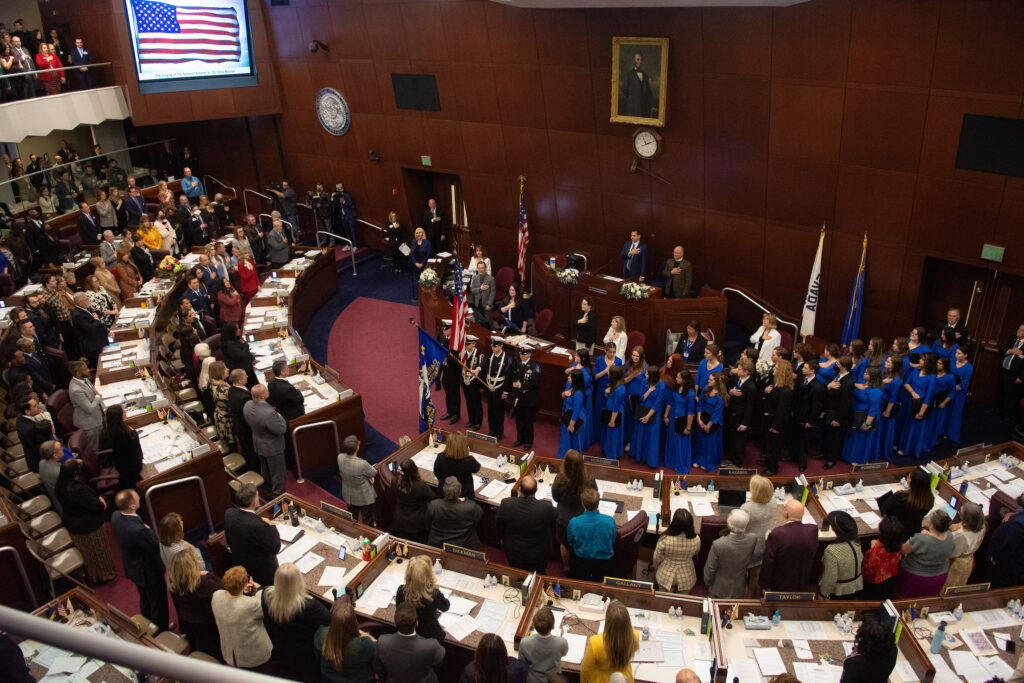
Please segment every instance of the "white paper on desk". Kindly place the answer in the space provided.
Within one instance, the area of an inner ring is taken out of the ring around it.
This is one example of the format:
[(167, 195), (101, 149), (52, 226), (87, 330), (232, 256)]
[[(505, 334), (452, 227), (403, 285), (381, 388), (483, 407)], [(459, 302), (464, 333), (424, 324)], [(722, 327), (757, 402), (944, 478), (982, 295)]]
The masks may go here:
[(88, 662), (86, 657), (70, 655), (72, 656), (63, 655), (55, 658), (53, 662), (48, 669), (48, 675), (63, 674), (72, 674), (77, 672)]
[(540, 500), (544, 500), (553, 501), (553, 497), (551, 485), (546, 482), (542, 483), (538, 483), (535, 497)]
[(695, 659), (706, 660), (712, 660), (713, 656), (710, 641), (700, 635), (692, 639), (691, 639), (693, 646), (693, 655)]
[(633, 662), (664, 662), (664, 655), (662, 643), (656, 640), (640, 640), (638, 649), (634, 654), (631, 660)]
[(822, 622), (811, 621), (787, 620), (783, 622), (787, 634), (790, 638), (799, 639), (826, 639), (826, 634)]
[(685, 652), (685, 646), (686, 636), (676, 632), (659, 630), (655, 630), (652, 635), (652, 639), (661, 643), (662, 649), (662, 660), (657, 663), (657, 666), (678, 670), (685, 667), (686, 663)]
[(714, 514), (714, 510), (710, 502), (706, 497), (699, 496), (688, 499), (693, 512), (693, 515), (698, 517), (713, 516)]
[(433, 471), (433, 469), (437, 454), (428, 449), (418, 453), (412, 458), (416, 465), (422, 469)]
[(90, 675), (103, 666), (103, 662), (93, 659), (91, 659), (84, 665), (79, 670), (76, 675), (80, 679), (82, 683), (85, 683)]
[(965, 651), (950, 650), (948, 653), (949, 658), (956, 673), (970, 681), (979, 681), (986, 680), (988, 677), (986, 670), (982, 668), (978, 660), (972, 653)]
[(662, 505), (660, 500), (654, 499), (656, 500), (649, 500), (646, 505), (646, 511), (649, 517), (653, 520), (655, 516), (661, 514), (662, 510)]
[(793, 640), (793, 645), (796, 657), (800, 659), (812, 659), (813, 655), (810, 649), (809, 642), (806, 640)]
[(776, 647), (769, 647), (767, 648), (753, 648), (753, 654), (762, 675), (768, 677), (780, 675), (787, 673), (786, 667)]
[(324, 561), (323, 557), (311, 552), (304, 556), (297, 562), (295, 563), (297, 568), (304, 574), (308, 573), (310, 571)]
[(979, 663), (990, 676), (995, 677), (999, 677), (1005, 680), (1010, 680), (1015, 671), (1004, 661), (998, 656), (992, 656), (990, 657), (983, 657), (979, 659)]
[(477, 606), (476, 602), (472, 600), (466, 599), (456, 595), (451, 595), (449, 598), (450, 606), (448, 612), (449, 614), (465, 616), (469, 614), (471, 610)]
[(319, 581), (318, 585), (333, 587), (338, 586), (341, 582), (346, 572), (346, 568), (341, 566), (327, 566), (324, 570)]
[[(670, 498), (669, 517), (673, 516), (675, 511), (678, 509), (683, 509), (689, 511), (688, 497), (684, 496), (674, 496)], [(659, 501), (651, 501), (653, 505)]]
[(567, 633), (562, 635), (567, 641), (569, 646), (567, 654), (563, 658), (564, 662), (579, 665), (582, 661), (584, 656), (587, 643), (587, 637), (583, 635), (570, 633)]
[(315, 535), (308, 532), (285, 549), (278, 553), (277, 558), (279, 564), (290, 562), (294, 563), (317, 544), (319, 540)]
[(1015, 475), (1009, 471), (1001, 467), (993, 467), (990, 474), (998, 479), (1002, 481), (1008, 481), (1016, 477)]
[(502, 639), (509, 643), (514, 643), (515, 634), (518, 627), (518, 624), (514, 621), (506, 624), (501, 634)]
[(984, 655), (997, 654), (997, 650), (991, 643), (986, 636), (983, 630), (977, 629), (978, 630), (962, 631), (959, 634), (960, 638), (965, 641), (973, 654), (977, 655)]
[(927, 655), (935, 670), (935, 674), (933, 679), (933, 683), (961, 683), (961, 679), (949, 668), (941, 654), (931, 654), (930, 651)]
[(472, 620), (452, 615), (453, 619), (446, 620), (446, 622), (442, 624), (448, 634), (458, 641), (462, 641), (476, 629), (475, 622)]
[(878, 515), (873, 512), (864, 512), (860, 514), (861, 520), (871, 528), (877, 528), (880, 523), (881, 519)]
[(480, 630), (485, 633), (498, 633), (501, 629), (511, 610), (511, 605), (493, 600), (485, 599), (475, 619), (475, 628)]
[(894, 669), (893, 673), (901, 679), (905, 683), (913, 683), (919, 681), (919, 679), (909, 661), (903, 660), (898, 660)]
[(490, 499), (496, 499), (505, 493), (511, 488), (511, 484), (505, 484), (502, 480), (494, 479), (489, 482), (478, 494), (480, 497)]
[(806, 662), (794, 662), (794, 675), (803, 683), (837, 683), (840, 679), (842, 675), (842, 671), (841, 667), (825, 664), (818, 664)]
[(289, 543), (293, 542), (298, 535), (303, 531), (300, 527), (287, 524), (274, 524), (281, 539)]
[(693, 668), (702, 683), (711, 683), (711, 672), (712, 660), (695, 660)]
[(740, 683), (761, 683), (761, 674), (756, 662), (752, 659), (740, 658), (730, 659), (726, 680), (732, 682), (738, 679)]
[(472, 592), (481, 584), (483, 580), (450, 570), (445, 570), (437, 580), (438, 585), (465, 592)]
[(615, 501), (605, 500), (600, 500), (598, 508), (599, 512), (606, 515), (613, 516), (616, 514), (617, 508), (617, 504)]
[(850, 641), (843, 641), (844, 652), (846, 657), (852, 656), (853, 651), (854, 647), (854, 643)]
[(968, 615), (983, 629), (988, 629), (1009, 627), (1018, 625), (1020, 621), (1012, 616), (1010, 612), (1003, 608), (992, 609), (969, 612)]
[(42, 645), (39, 649), (38, 653), (32, 662), (45, 668), (49, 669), (56, 659), (60, 657), (69, 656), (73, 654), (72, 652), (48, 645)]

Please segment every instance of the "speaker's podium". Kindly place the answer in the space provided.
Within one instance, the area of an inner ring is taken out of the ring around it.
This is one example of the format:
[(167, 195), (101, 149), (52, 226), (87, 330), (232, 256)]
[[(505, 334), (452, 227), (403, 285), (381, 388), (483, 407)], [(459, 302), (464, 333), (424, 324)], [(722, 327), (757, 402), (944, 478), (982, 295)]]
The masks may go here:
[(682, 334), (690, 320), (697, 320), (703, 329), (710, 330), (716, 338), (722, 339), (725, 331), (727, 300), (722, 292), (704, 287), (692, 298), (666, 299), (659, 287), (648, 287), (648, 298), (629, 300), (619, 291), (626, 281), (614, 275), (581, 270), (577, 284), (567, 284), (560, 281), (556, 272), (566, 267), (566, 255), (538, 254), (533, 256), (531, 277), (534, 314), (546, 308), (553, 310), (553, 318), (545, 333), (546, 338), (571, 347), (575, 339), (575, 327), (581, 313), (581, 299), (588, 296), (597, 314), (599, 345), (613, 317), (619, 315), (624, 318), (628, 332), (639, 331), (645, 335), (644, 346), (648, 362), (661, 364), (666, 358), (666, 332)]

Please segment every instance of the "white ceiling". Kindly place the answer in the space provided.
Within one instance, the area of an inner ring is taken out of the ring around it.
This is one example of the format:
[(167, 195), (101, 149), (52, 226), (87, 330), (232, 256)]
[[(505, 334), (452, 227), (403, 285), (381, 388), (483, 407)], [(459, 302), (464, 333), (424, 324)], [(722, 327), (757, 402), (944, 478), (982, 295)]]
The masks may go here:
[(809, 0), (490, 0), (494, 2), (506, 5), (526, 8), (549, 9), (574, 8), (630, 8), (653, 7), (744, 7), (767, 6), (789, 6), (802, 3)]

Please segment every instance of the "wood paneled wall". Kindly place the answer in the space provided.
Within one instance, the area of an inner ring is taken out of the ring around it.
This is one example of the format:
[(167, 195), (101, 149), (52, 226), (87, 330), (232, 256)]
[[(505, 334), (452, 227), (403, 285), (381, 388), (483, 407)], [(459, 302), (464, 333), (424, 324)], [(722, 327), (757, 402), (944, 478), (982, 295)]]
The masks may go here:
[[(788, 8), (573, 10), (526, 10), (482, 0), (292, 0), (289, 7), (261, 1), (270, 58), (277, 73), (283, 110), (279, 121), (287, 173), (302, 192), (318, 179), (346, 182), (365, 218), (381, 223), (392, 208), (406, 214), (400, 168), (420, 168), (420, 155), (432, 155), (435, 169), (460, 175), (474, 239), (485, 243), (499, 264), (514, 262), (518, 175), (525, 174), (533, 250), (544, 251), (588, 250), (616, 269), (618, 251), (632, 226), (640, 226), (653, 245), (652, 260), (680, 242), (696, 265), (695, 286), (739, 284), (761, 293), (787, 314), (799, 312), (821, 223), (830, 228), (823, 263), (824, 299), (818, 321), (820, 335), (838, 339), (865, 231), (870, 238), (862, 330), (866, 335), (904, 333), (912, 326), (926, 254), (976, 264), (984, 241), (1006, 245), (1006, 268), (1024, 270), (1024, 180), (953, 169), (961, 119), (965, 112), (1021, 117), (1024, 101), (1024, 1), (1004, 0), (815, 0)], [(664, 154), (649, 167), (670, 185), (630, 171), (632, 125), (609, 124), (612, 36), (669, 36), (669, 105)], [(412, 112), (395, 109), (390, 73), (431, 73), (437, 77), (442, 111)], [(351, 130), (340, 139), (322, 131), (313, 108), (314, 94), (325, 85), (341, 91), (353, 111)], [(231, 157), (215, 153), (227, 141), (223, 127), (190, 127), (194, 145), (216, 174), (233, 178)], [(314, 37), (329, 44), (329, 53), (310, 54), (306, 46)], [(370, 148), (382, 156), (380, 163), (367, 160)]]

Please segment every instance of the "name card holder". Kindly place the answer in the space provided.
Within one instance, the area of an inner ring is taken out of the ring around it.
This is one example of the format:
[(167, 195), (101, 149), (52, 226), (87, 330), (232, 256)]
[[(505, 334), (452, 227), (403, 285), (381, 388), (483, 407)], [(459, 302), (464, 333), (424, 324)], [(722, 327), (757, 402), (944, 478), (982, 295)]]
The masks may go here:
[(812, 592), (791, 592), (769, 591), (763, 591), (763, 600), (768, 601), (814, 601), (816, 593)]
[(719, 468), (719, 476), (752, 476), (757, 474), (757, 470), (753, 468)]
[(446, 552), (481, 561), (486, 561), (485, 553), (478, 551), (447, 543), (443, 543), (443, 550)]
[(594, 456), (584, 455), (584, 462), (587, 464), (599, 465), (616, 468), (617, 470), (620, 466), (618, 459), (610, 459)]
[(648, 582), (611, 577), (606, 576), (602, 583), (607, 586), (613, 586), (645, 591), (654, 592), (654, 586), (652, 582)]
[(888, 469), (889, 463), (886, 461), (880, 461), (882, 462), (870, 463), (854, 464), (851, 471), (854, 473), (859, 472), (882, 470)]
[(982, 592), (990, 590), (991, 584), (987, 582), (985, 583), (969, 584), (958, 586), (945, 587), (942, 592), (942, 596), (945, 597), (977, 592)]
[(352, 514), (348, 511), (323, 501), (321, 501), (320, 506), (322, 510), (330, 513), (349, 521), (354, 521)]

